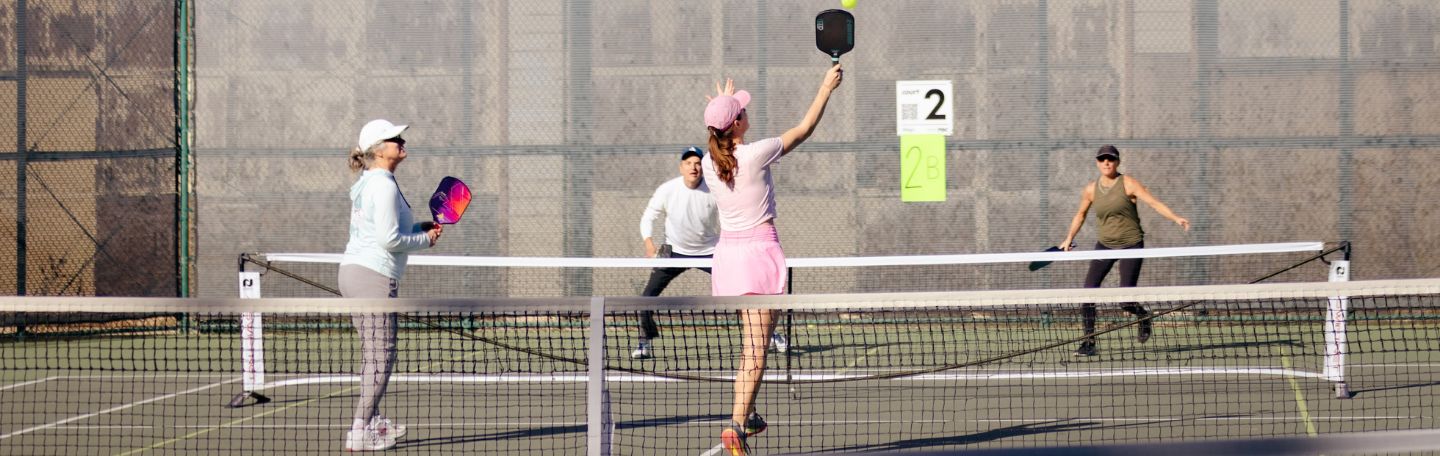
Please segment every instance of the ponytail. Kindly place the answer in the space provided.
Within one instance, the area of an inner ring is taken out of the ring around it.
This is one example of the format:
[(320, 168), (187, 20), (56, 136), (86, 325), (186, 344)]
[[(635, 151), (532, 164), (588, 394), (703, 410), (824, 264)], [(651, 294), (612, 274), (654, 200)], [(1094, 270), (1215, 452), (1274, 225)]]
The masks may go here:
[(375, 145), (363, 150), (357, 146), (351, 149), (348, 159), (348, 166), (352, 173), (358, 173), (367, 169), (373, 164), (375, 156), (374, 153)]
[(730, 187), (733, 187), (735, 178), (734, 174), (737, 163), (734, 153), (735, 146), (734, 139), (731, 135), (732, 128), (722, 131), (710, 127), (709, 146), (709, 152), (714, 165), (717, 176)]

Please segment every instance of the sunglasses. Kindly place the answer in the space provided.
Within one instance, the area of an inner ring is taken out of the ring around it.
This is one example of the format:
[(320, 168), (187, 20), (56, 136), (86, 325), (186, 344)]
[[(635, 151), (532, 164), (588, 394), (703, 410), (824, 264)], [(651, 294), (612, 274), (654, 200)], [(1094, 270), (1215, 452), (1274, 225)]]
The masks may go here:
[(737, 122), (744, 119), (746, 115), (746, 109), (742, 109), (737, 116), (735, 120)]
[(1114, 162), (1118, 162), (1118, 157), (1107, 155), (1106, 156), (1096, 157), (1097, 162), (1104, 162), (1109, 161)]
[(394, 138), (390, 138), (383, 141), (386, 142), (391, 142), (396, 144), (402, 148), (406, 143), (405, 139), (398, 137)]

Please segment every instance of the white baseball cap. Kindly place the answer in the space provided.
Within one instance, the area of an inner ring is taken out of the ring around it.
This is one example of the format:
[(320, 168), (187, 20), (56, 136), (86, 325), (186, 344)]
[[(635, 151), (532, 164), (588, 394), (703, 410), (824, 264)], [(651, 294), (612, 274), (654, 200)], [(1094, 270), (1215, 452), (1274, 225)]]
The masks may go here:
[(366, 150), (382, 141), (400, 136), (408, 127), (408, 125), (396, 125), (384, 119), (377, 119), (371, 121), (364, 126), (361, 131), (358, 138), (358, 145), (362, 151)]

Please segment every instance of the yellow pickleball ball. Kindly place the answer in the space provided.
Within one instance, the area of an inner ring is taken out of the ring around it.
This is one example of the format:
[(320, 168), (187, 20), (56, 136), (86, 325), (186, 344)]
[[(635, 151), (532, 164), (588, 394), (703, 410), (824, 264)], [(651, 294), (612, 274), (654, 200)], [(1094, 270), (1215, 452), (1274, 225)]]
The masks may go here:
[(841, 0), (841, 4), (843, 8), (847, 9), (851, 9), (855, 8), (857, 0)]

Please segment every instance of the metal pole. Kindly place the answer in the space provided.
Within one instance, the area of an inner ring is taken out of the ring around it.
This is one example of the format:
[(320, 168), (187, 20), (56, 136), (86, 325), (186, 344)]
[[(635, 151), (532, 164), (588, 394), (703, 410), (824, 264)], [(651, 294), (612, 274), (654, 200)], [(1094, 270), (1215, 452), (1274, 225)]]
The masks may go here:
[(28, 152), (26, 146), (27, 118), (27, 48), (28, 26), (27, 21), (28, 9), (26, 0), (16, 0), (16, 60), (17, 64), (16, 105), (17, 151), (16, 194), (17, 198), (16, 223), (16, 295), (26, 296), (27, 268), (27, 210), (26, 206), (27, 166)]
[(175, 232), (178, 237), (177, 267), (178, 271), (178, 296), (190, 297), (190, 273), (192, 265), (190, 250), (191, 223), (190, 196), (192, 189), (190, 182), (191, 151), (190, 144), (189, 72), (190, 39), (189, 0), (177, 0), (177, 16), (175, 22), (177, 43), (176, 48), (176, 98), (177, 106), (176, 119), (177, 167), (177, 215)]
[(610, 438), (612, 423), (609, 413), (609, 400), (605, 382), (605, 373), (604, 298), (597, 296), (591, 298), (587, 358), (588, 373), (587, 392), (587, 454), (591, 456), (609, 456)]
[[(567, 2), (566, 21), (566, 49), (569, 65), (569, 79), (566, 83), (568, 115), (566, 126), (565, 141), (573, 152), (564, 156), (563, 250), (566, 257), (589, 257), (594, 255), (593, 242), (593, 181), (595, 157), (591, 138), (593, 126), (593, 35), (591, 21), (594, 6), (592, 0), (571, 0)], [(565, 268), (564, 273), (567, 296), (587, 296), (593, 294), (593, 270), (578, 268)]]
[(1339, 133), (1341, 140), (1346, 146), (1340, 149), (1338, 159), (1338, 225), (1340, 239), (1353, 239), (1355, 221), (1353, 215), (1354, 203), (1352, 195), (1355, 188), (1354, 159), (1354, 151), (1349, 140), (1354, 137), (1354, 74), (1350, 51), (1351, 40), (1349, 24), (1350, 20), (1350, 0), (1339, 0), (1339, 90), (1338, 99)]

